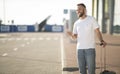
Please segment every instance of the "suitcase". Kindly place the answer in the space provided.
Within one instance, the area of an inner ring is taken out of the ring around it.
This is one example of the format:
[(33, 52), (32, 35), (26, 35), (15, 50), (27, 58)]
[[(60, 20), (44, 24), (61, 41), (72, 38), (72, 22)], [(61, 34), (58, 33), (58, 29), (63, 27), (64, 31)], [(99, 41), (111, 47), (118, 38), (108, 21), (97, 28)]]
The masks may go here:
[[(102, 59), (103, 61), (102, 54), (102, 47), (101, 48), (101, 52), (100, 50), (101, 54), (101, 58), (100, 56), (101, 64), (101, 70), (100, 74), (116, 74), (116, 72), (107, 70), (106, 67), (106, 48), (103, 49), (104, 53), (103, 56), (104, 58), (103, 69), (102, 71)], [(102, 45), (101, 43), (100, 46), (102, 46)]]
[(101, 74), (117, 74), (113, 71), (105, 70), (100, 73)]

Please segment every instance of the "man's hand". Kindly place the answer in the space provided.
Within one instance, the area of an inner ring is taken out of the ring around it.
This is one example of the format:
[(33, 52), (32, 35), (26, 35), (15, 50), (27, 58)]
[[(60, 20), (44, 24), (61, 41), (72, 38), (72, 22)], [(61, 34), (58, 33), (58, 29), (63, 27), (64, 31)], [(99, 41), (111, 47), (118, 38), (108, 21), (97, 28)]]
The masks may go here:
[(105, 47), (107, 44), (103, 39), (101, 32), (100, 31), (98, 27), (95, 31), (96, 32), (99, 39), (101, 43), (100, 42), (100, 46), (101, 46)]
[(72, 39), (76, 39), (77, 38), (77, 34), (73, 34), (73, 33), (67, 30), (66, 32), (71, 38)]
[(67, 30), (67, 34), (70, 36), (72, 36), (72, 32), (71, 32)]
[(107, 44), (103, 39), (100, 44), (100, 46), (106, 47)]

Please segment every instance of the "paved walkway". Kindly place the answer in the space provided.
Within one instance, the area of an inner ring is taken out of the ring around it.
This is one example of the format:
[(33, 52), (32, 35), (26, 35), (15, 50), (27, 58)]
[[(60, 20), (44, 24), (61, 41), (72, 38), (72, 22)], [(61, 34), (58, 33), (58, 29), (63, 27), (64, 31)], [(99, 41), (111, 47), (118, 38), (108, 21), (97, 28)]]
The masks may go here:
[(62, 72), (61, 67), (62, 69), (61, 62), (61, 58), (62, 40), (63, 40), (61, 34), (62, 33), (49, 33), (45, 32), (41, 33), (20, 33), (16, 32), (18, 33), (4, 33), (0, 34), (0, 74), (62, 74)]
[[(106, 61), (106, 65), (108, 70), (114, 71), (117, 73), (115, 74), (120, 74), (120, 54), (119, 56), (120, 52), (120, 36), (119, 36), (103, 35), (104, 39), (108, 44), (106, 48), (106, 56), (107, 54), (106, 59), (107, 57)], [(77, 63), (76, 54), (76, 41), (73, 41), (66, 36), (64, 34), (63, 38), (64, 44), (64, 55), (63, 60), (64, 58), (63, 63), (63, 73), (61, 74), (79, 74), (79, 71)], [(97, 63), (96, 70), (96, 74), (100, 74), (100, 61), (101, 63), (100, 59), (100, 55), (101, 47), (99, 46), (99, 42), (97, 38), (96, 39), (96, 45), (97, 43), (96, 48), (96, 65)], [(13, 35), (11, 34), (6, 34), (8, 33), (4, 34), (4, 33), (2, 34), (1, 32), (0, 37), (9, 37), (10, 35), (14, 36), (14, 34)], [(20, 34), (15, 34), (15, 35), (19, 35)]]
[[(116, 36), (108, 35), (104, 34), (106, 35), (103, 35), (104, 39), (108, 44), (106, 48), (106, 59), (107, 57), (106, 61), (106, 65), (108, 70), (114, 71), (118, 74), (120, 74), (120, 54), (119, 56), (120, 52), (120, 36)], [(63, 68), (64, 74), (79, 74), (79, 71), (77, 63), (76, 54), (76, 42), (71, 40), (66, 36), (64, 36), (64, 66)], [(101, 63), (100, 59), (100, 55), (101, 47), (99, 46), (99, 42), (97, 38), (96, 39), (96, 45), (97, 43), (96, 48), (96, 65), (97, 63), (96, 70), (96, 74), (100, 74), (101, 69), (100, 68), (101, 66), (100, 61)], [(103, 52), (104, 48), (102, 51), (103, 54), (104, 50)]]
[(0, 34), (0, 38), (2, 38), (8, 36), (7, 34), (1, 33)]

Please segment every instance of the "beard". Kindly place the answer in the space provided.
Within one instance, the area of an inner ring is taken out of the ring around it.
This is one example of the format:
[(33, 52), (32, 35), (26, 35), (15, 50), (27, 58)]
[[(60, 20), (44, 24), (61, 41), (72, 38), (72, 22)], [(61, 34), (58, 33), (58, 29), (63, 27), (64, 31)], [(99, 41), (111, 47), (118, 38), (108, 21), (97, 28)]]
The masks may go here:
[(80, 17), (82, 17), (85, 13), (85, 11), (84, 11), (80, 13), (79, 16)]
[(84, 13), (82, 13), (78, 15), (80, 16), (78, 17), (82, 17), (84, 14)]

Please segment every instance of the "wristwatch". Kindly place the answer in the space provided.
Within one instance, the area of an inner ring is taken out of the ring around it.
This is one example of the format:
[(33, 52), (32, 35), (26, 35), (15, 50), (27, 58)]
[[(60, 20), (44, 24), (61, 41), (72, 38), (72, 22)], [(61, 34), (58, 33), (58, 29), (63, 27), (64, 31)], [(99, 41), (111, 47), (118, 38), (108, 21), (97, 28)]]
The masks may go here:
[(99, 41), (101, 42), (100, 45), (101, 47), (103, 44), (104, 40)]

